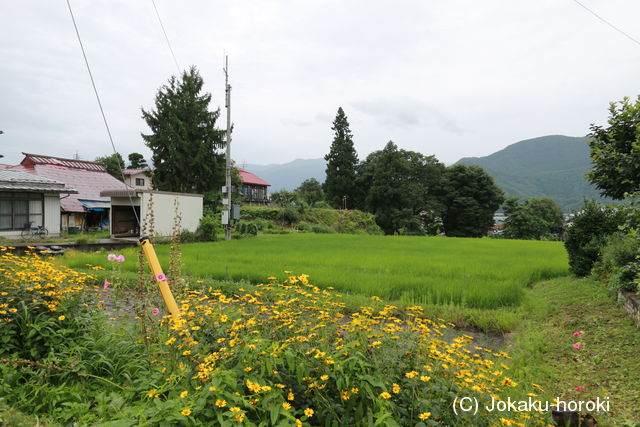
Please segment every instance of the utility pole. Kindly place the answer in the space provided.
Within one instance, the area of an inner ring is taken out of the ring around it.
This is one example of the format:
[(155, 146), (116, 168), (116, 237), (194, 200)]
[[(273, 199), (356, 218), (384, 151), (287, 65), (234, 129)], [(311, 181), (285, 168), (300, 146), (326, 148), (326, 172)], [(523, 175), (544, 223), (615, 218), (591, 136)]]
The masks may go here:
[(232, 203), (231, 196), (232, 192), (231, 185), (231, 153), (230, 149), (231, 141), (231, 131), (230, 110), (231, 88), (228, 82), (228, 56), (225, 55), (225, 66), (224, 70), (225, 76), (225, 83), (226, 105), (227, 117), (226, 140), (226, 181), (225, 185), (226, 189), (226, 204), (224, 207), (227, 215), (223, 214), (223, 219), (226, 219), (226, 223), (223, 221), (225, 228), (225, 240), (231, 240), (231, 213)]

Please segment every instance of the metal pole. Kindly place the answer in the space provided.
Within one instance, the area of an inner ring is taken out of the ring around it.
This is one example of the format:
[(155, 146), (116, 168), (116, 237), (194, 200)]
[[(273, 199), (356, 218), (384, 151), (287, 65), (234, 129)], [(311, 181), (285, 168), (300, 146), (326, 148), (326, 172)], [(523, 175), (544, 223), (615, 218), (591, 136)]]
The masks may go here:
[(226, 102), (227, 118), (226, 141), (226, 184), (225, 182), (227, 196), (225, 209), (227, 213), (227, 224), (225, 224), (225, 240), (231, 240), (231, 208), (232, 204), (231, 195), (232, 194), (231, 187), (231, 156), (230, 152), (231, 138), (230, 104), (231, 95), (231, 87), (228, 83), (228, 56), (225, 56), (225, 66), (224, 70), (225, 74), (225, 84)]

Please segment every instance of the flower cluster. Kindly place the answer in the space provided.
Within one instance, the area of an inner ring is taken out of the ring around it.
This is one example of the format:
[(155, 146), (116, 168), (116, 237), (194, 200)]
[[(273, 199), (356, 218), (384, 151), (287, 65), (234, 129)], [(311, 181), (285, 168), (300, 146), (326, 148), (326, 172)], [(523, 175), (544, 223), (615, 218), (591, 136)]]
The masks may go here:
[[(303, 424), (308, 423), (348, 425), (361, 423), (366, 418), (390, 417), (405, 426), (428, 420), (449, 425), (465, 421), (452, 412), (452, 395), (473, 395), (485, 400), (499, 399), (518, 383), (505, 375), (507, 353), (475, 345), (471, 336), (464, 335), (456, 337), (452, 325), (441, 319), (431, 319), (425, 316), (421, 306), (412, 306), (403, 310), (391, 305), (366, 306), (350, 313), (338, 293), (316, 287), (303, 275), (290, 275), (280, 283), (274, 276), (251, 292), (241, 288), (231, 295), (214, 288), (188, 289), (180, 301), (182, 316), (177, 321), (167, 315), (162, 321), (169, 333), (163, 340), (166, 351), (165, 359), (156, 361), (164, 375), (161, 387), (149, 394), (152, 399), (171, 399), (175, 389), (189, 390), (182, 400), (181, 412), (188, 408), (188, 416), (203, 419), (217, 418), (219, 422), (249, 419), (254, 422)], [(519, 413), (510, 421), (515, 425), (544, 423), (538, 414)]]
[(29, 253), (25, 256), (17, 256), (8, 251), (6, 247), (0, 247), (0, 322), (11, 322), (21, 303), (29, 303), (33, 309), (54, 312), (58, 310), (65, 299), (86, 292), (84, 285), (90, 281), (95, 281), (95, 277), (66, 268), (55, 265), (50, 261), (35, 253)]

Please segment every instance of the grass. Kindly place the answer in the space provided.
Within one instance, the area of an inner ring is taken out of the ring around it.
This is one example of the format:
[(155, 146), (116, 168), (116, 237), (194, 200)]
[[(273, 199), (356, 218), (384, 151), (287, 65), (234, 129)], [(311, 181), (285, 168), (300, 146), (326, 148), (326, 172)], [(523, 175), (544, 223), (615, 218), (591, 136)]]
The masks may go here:
[[(610, 396), (611, 416), (595, 416), (601, 425), (640, 426), (640, 394), (638, 368), (640, 349), (640, 330), (636, 328), (627, 313), (618, 306), (602, 284), (590, 279), (577, 279), (565, 277), (539, 283), (527, 290), (521, 306), (517, 311), (520, 321), (514, 332), (510, 351), (513, 376), (525, 381), (537, 383), (544, 387), (546, 400), (550, 400), (558, 396), (564, 400), (593, 400)], [(578, 351), (571, 346), (575, 343), (581, 343), (584, 347)], [(584, 334), (578, 337), (572, 337), (573, 332), (584, 330)], [(573, 390), (580, 385), (586, 389), (580, 393)]]
[[(269, 275), (280, 275), (283, 270), (309, 274), (314, 282), (353, 294), (374, 295), (390, 300), (410, 303), (448, 305), (487, 309), (519, 305), (526, 286), (534, 282), (568, 274), (566, 253), (561, 243), (556, 242), (387, 236), (302, 234), (298, 235), (264, 235), (257, 238), (225, 242), (183, 244), (184, 271), (194, 277), (260, 283)], [(62, 261), (72, 268), (85, 268), (86, 263), (108, 267), (104, 254), (69, 253)], [(168, 246), (158, 245), (157, 252), (163, 265), (168, 265)], [(135, 255), (135, 248), (122, 252), (130, 257)], [(135, 263), (127, 263), (129, 271), (135, 271)]]

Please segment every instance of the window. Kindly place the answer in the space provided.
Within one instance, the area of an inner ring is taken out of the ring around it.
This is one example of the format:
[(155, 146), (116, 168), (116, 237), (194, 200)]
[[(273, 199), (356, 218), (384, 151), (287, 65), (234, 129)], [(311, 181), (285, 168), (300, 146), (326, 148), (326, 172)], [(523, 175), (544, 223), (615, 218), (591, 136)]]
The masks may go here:
[(19, 230), (25, 227), (30, 221), (32, 226), (42, 226), (44, 217), (44, 203), (43, 194), (33, 193), (11, 193), (0, 193), (0, 230)]
[(138, 186), (144, 186), (145, 184), (145, 180), (142, 178), (135, 178), (135, 185)]

